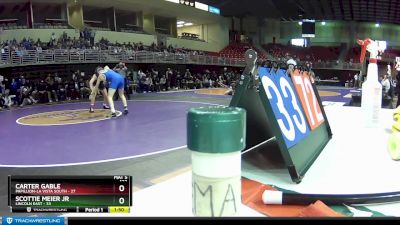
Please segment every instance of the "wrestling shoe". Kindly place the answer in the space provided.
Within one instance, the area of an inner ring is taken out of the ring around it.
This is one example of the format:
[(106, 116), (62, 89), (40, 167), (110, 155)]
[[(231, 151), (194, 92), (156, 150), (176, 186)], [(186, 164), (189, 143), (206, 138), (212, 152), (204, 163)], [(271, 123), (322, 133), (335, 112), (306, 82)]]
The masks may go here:
[(115, 112), (111, 114), (113, 118), (117, 117), (117, 114)]
[(125, 114), (123, 115), (127, 115), (129, 112), (127, 108), (125, 108), (123, 113)]
[(103, 109), (109, 109), (111, 108), (107, 105), (103, 105)]
[(89, 112), (92, 113), (94, 113), (94, 110), (91, 106)]

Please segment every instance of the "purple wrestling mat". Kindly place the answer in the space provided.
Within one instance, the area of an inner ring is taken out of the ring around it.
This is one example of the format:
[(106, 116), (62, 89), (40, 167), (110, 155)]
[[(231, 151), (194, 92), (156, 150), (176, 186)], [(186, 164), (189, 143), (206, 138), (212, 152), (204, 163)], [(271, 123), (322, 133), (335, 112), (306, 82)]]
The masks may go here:
[(336, 96), (321, 96), (321, 100), (324, 101), (340, 102), (344, 102), (346, 105), (350, 103), (351, 99), (352, 98), (346, 98), (345, 96), (349, 94), (351, 89), (346, 88), (340, 89), (321, 88), (319, 88), (317, 89), (320, 91), (328, 91), (340, 93), (340, 95)]
[[(0, 167), (30, 167), (76, 165), (111, 161), (152, 154), (162, 151), (169, 151), (185, 147), (186, 143), (186, 113), (189, 108), (212, 105), (208, 103), (177, 101), (149, 100), (135, 100), (128, 103), (130, 113), (125, 116), (93, 122), (65, 125), (36, 126), (19, 124), (15, 121), (26, 116), (36, 118), (37, 114), (58, 111), (68, 112), (81, 109), (81, 112), (87, 113), (89, 103), (79, 103), (37, 106), (10, 111), (0, 112)], [(116, 110), (122, 110), (121, 102), (116, 102)], [(58, 117), (57, 113), (51, 117)]]

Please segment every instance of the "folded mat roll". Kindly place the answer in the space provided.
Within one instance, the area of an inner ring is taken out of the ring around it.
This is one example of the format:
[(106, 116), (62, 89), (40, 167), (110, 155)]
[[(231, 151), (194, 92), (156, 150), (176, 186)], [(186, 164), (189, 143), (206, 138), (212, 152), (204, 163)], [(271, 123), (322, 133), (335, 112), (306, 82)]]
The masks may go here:
[(271, 186), (260, 183), (256, 181), (250, 180), (246, 178), (242, 178), (242, 202), (246, 205), (255, 210), (261, 213), (270, 217), (343, 217), (345, 216), (333, 210), (322, 202), (318, 201), (308, 206), (298, 205), (267, 205), (263, 203), (262, 199), (262, 195), (265, 190), (277, 190)]

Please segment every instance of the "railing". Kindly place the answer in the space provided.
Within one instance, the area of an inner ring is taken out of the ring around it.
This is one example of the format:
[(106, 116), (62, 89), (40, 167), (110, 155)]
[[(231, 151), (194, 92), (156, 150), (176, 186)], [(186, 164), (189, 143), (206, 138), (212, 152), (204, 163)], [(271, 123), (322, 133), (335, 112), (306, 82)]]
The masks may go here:
[(243, 59), (224, 58), (220, 57), (212, 56), (176, 53), (153, 52), (143, 51), (139, 52), (127, 51), (105, 50), (74, 50), (58, 49), (56, 50), (47, 50), (39, 51), (33, 50), (11, 51), (5, 50), (0, 57), (0, 67), (5, 67), (25, 65), (44, 64), (55, 64), (78, 63), (107, 63), (123, 61), (129, 63), (156, 63), (191, 64), (211, 65), (234, 66), (245, 66), (245, 63)]
[(361, 70), (362, 68), (362, 64), (358, 63), (343, 62), (333, 61), (323, 61), (319, 62), (312, 62), (312, 67), (316, 69), (328, 69), (345, 70)]
[[(6, 50), (0, 54), (0, 67), (6, 67), (27, 65), (79, 63), (113, 63), (123, 61), (129, 63), (157, 63), (180, 64), (218, 65), (223, 66), (231, 66), (244, 67), (245, 63), (244, 59), (217, 57), (218, 56), (199, 55), (176, 53), (153, 52), (145, 51), (136, 52), (132, 51), (102, 50), (76, 50), (59, 49), (55, 50), (45, 50), (39, 51), (33, 50), (11, 51)], [(333, 61), (331, 62), (313, 62), (313, 68), (318, 69), (336, 69), (359, 70), (361, 69), (361, 64), (351, 63), (338, 63)]]

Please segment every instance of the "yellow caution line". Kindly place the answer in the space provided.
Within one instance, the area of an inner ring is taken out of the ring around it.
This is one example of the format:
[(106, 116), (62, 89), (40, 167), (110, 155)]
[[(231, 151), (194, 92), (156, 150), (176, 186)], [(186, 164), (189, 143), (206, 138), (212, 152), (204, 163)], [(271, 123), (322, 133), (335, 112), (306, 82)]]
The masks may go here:
[(150, 180), (151, 183), (156, 184), (167, 180), (177, 176), (183, 173), (187, 172), (191, 170), (191, 166), (187, 166), (189, 167), (186, 167), (176, 170), (172, 172)]

